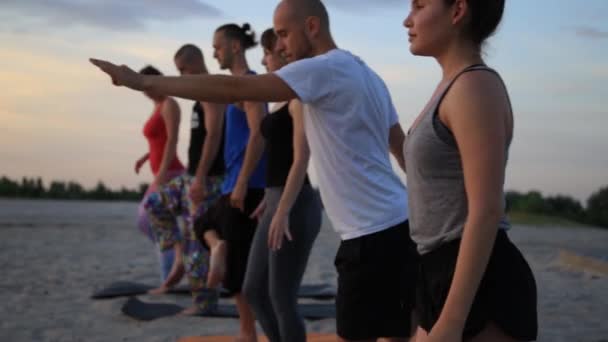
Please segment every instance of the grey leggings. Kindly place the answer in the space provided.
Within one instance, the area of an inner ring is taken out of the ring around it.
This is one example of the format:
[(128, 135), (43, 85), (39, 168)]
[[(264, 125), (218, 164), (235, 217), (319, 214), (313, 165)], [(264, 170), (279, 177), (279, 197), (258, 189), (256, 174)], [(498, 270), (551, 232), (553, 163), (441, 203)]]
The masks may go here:
[(321, 220), (321, 211), (320, 200), (317, 193), (306, 183), (297, 198), (291, 211), (289, 221), (289, 228), (294, 240), (290, 241), (284, 239), (281, 249), (275, 252), (271, 251), (268, 246), (268, 237), (269, 227), (283, 191), (283, 187), (272, 187), (266, 189), (265, 199), (267, 205), (263, 215), (260, 220), (251, 247), (243, 289), (245, 295), (266, 335), (270, 342), (306, 342), (306, 335), (304, 322), (297, 309), (297, 297), (300, 285), (313, 244), (320, 230)]

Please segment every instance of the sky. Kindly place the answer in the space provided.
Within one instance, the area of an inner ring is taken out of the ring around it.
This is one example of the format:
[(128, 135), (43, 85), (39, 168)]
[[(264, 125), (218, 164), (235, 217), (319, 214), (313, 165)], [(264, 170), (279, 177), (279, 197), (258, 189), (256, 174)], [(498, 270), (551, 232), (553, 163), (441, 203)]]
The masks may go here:
[[(194, 43), (202, 48), (211, 73), (222, 73), (212, 55), (211, 42), (214, 29), (225, 23), (249, 23), (259, 33), (270, 27), (276, 0), (247, 1), (243, 0), (206, 1), (188, 0), (103, 0), (1, 0), (0, 9), (0, 174), (16, 179), (41, 176), (47, 185), (52, 180), (75, 180), (89, 188), (101, 181), (113, 188), (132, 187), (153, 180), (148, 167), (137, 176), (133, 169), (135, 161), (148, 150), (141, 128), (153, 109), (151, 102), (139, 93), (111, 86), (109, 80), (88, 63), (88, 57), (100, 57), (138, 69), (147, 64), (155, 65), (166, 74), (177, 74), (172, 59), (175, 50), (185, 43)], [(509, 0), (501, 27), (485, 48), (485, 62), (500, 72), (508, 88), (514, 109), (515, 131), (506, 177), (505, 189), (521, 191), (539, 190), (546, 195), (566, 194), (584, 202), (592, 193), (608, 183), (608, 43), (608, 0)], [(413, 56), (408, 51), (407, 33), (402, 24), (409, 10), (409, 0), (326, 0), (333, 34), (338, 46), (362, 57), (387, 83), (404, 129), (408, 128), (424, 106), (440, 78), (440, 68), (433, 59)], [(182, 115), (178, 155), (186, 163), (191, 102), (180, 100)], [(261, 47), (247, 52), (250, 68), (263, 73)]]

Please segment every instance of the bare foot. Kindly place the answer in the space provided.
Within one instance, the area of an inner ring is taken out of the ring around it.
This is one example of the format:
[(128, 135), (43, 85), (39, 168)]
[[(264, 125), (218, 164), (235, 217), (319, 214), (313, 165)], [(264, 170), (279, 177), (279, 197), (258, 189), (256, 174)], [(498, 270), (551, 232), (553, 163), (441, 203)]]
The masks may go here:
[(185, 269), (182, 258), (176, 258), (175, 262), (173, 264), (172, 268), (163, 285), (169, 288), (171, 288), (176, 285), (180, 282), (185, 273)]
[(170, 289), (170, 288), (164, 285), (164, 284), (159, 287), (148, 291), (148, 294), (155, 295), (159, 295), (167, 293)]
[(178, 284), (181, 280), (185, 272), (185, 267), (184, 269), (183, 261), (175, 259), (177, 260), (173, 264), (172, 268), (167, 278), (160, 287), (153, 289), (148, 291), (148, 294), (155, 295), (159, 295), (167, 293), (172, 287)]
[(257, 342), (257, 335), (240, 335), (235, 337), (234, 342)]
[(224, 241), (218, 241), (216, 245), (211, 249), (210, 258), (210, 262), (209, 271), (207, 279), (207, 288), (216, 288), (222, 281), (224, 277), (226, 268), (226, 245)]
[(186, 309), (185, 309), (178, 314), (188, 316), (193, 316), (198, 314), (200, 313), (200, 309), (199, 308), (195, 306), (192, 306)]

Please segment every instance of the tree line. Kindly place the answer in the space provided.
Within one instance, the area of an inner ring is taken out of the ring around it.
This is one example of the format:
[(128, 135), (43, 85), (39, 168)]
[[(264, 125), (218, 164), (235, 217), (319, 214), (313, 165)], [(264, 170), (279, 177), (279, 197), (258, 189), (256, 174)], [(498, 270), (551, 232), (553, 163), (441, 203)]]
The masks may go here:
[(141, 199), (147, 188), (148, 184), (141, 184), (138, 189), (130, 189), (123, 187), (117, 190), (113, 190), (108, 187), (100, 180), (96, 186), (90, 189), (86, 189), (78, 183), (73, 181), (51, 181), (47, 188), (41, 178), (31, 178), (23, 177), (21, 181), (13, 180), (3, 176), (0, 180), (0, 197), (11, 198), (53, 199), (84, 200), (116, 200), (137, 201)]
[(539, 191), (532, 191), (525, 193), (510, 191), (506, 193), (507, 211), (515, 211), (527, 213), (547, 215), (564, 218), (572, 221), (604, 227), (608, 227), (608, 186), (604, 186), (591, 195), (584, 206), (577, 200), (569, 196), (561, 195), (544, 197)]
[[(582, 223), (600, 226), (608, 228), (608, 186), (604, 186), (591, 195), (584, 206), (577, 200), (569, 196), (561, 195), (544, 197), (539, 191), (532, 191), (525, 193), (510, 191), (506, 193), (507, 211), (515, 211), (527, 213), (555, 216)], [(24, 177), (19, 181), (12, 180), (4, 176), (0, 180), (0, 197), (15, 198), (66, 199), (83, 200), (120, 200), (137, 201), (141, 199), (147, 188), (148, 184), (141, 184), (138, 189), (128, 189), (124, 187), (118, 190), (112, 190), (100, 181), (91, 189), (86, 189), (78, 183), (73, 181), (66, 182), (60, 181), (52, 181), (47, 188), (41, 178), (30, 178)]]

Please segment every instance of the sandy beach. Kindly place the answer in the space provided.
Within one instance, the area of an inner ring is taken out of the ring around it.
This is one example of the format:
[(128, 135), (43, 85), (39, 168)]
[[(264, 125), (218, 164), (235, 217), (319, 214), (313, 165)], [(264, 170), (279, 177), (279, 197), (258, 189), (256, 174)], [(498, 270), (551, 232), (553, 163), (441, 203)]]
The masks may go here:
[[(115, 281), (124, 280), (154, 284), (158, 282), (157, 259), (152, 245), (138, 233), (134, 225), (136, 203), (0, 200), (0, 264), (4, 274), (0, 279), (0, 341), (174, 341), (181, 336), (229, 334), (237, 331), (237, 320), (178, 316), (147, 322), (139, 322), (123, 315), (120, 309), (126, 298), (93, 301), (89, 297), (94, 290)], [(602, 271), (601, 265), (608, 263), (608, 231), (585, 227), (541, 227), (515, 226), (509, 234), (523, 252), (535, 273), (539, 294), (540, 341), (608, 341), (608, 274)], [(303, 282), (336, 284), (333, 258), (339, 242), (326, 219), (315, 246)], [(157, 297), (139, 296), (144, 301), (169, 302), (188, 305), (190, 297), (169, 295)], [(309, 332), (334, 332), (335, 320), (307, 322)], [(585, 259), (597, 262), (600, 268), (586, 267)], [(571, 262), (571, 255), (584, 257), (582, 262)]]

